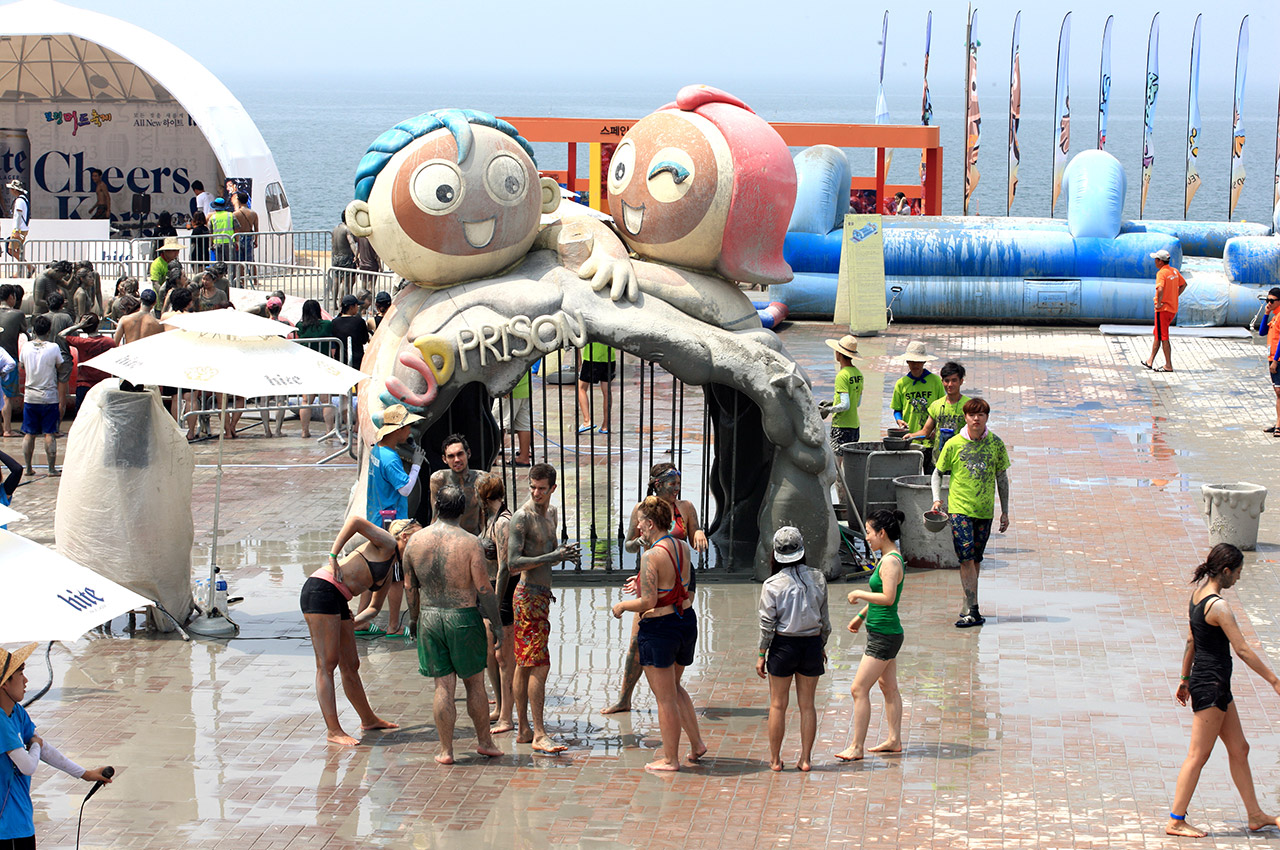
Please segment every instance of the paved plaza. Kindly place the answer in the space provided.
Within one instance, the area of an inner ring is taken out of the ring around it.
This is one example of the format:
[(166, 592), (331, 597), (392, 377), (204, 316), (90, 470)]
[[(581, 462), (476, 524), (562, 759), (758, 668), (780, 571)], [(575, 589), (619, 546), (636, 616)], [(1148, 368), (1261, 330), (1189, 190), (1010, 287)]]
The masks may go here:
[[(30, 709), (42, 734), (84, 765), (115, 764), (118, 779), (85, 807), (83, 848), (305, 848), (602, 847), (1147, 848), (1180, 844), (1162, 834), (1178, 768), (1186, 751), (1192, 712), (1173, 701), (1186, 626), (1188, 579), (1209, 548), (1198, 494), (1202, 483), (1243, 480), (1265, 485), (1280, 499), (1280, 441), (1260, 432), (1274, 414), (1258, 344), (1251, 340), (1174, 339), (1175, 374), (1143, 370), (1149, 337), (1106, 337), (1094, 330), (900, 326), (860, 344), (867, 383), (862, 405), (864, 439), (874, 439), (887, 419), (890, 390), (903, 369), (888, 361), (916, 337), (969, 369), (965, 392), (991, 401), (990, 427), (1011, 447), (1012, 528), (992, 538), (980, 588), (985, 628), (957, 631), (958, 577), (948, 571), (909, 571), (900, 608), (907, 638), (898, 666), (905, 707), (905, 752), (846, 765), (831, 756), (849, 743), (852, 703), (848, 690), (866, 639), (843, 630), (855, 610), (843, 600), (851, 584), (833, 583), (830, 664), (818, 692), (819, 726), (813, 773), (794, 771), (799, 718), (790, 717), (782, 774), (767, 769), (767, 686), (755, 676), (758, 584), (728, 581), (699, 583), (699, 657), (685, 675), (710, 752), (703, 765), (666, 777), (643, 771), (659, 742), (655, 704), (643, 683), (631, 714), (600, 716), (617, 691), (629, 626), (608, 616), (622, 579), (557, 589), (547, 712), (550, 731), (570, 748), (559, 758), (536, 757), (506, 734), (497, 739), (509, 755), (491, 761), (467, 752), (475, 740), (460, 709), (457, 766), (436, 766), (430, 681), (419, 676), (414, 645), (389, 639), (362, 642), (362, 675), (376, 711), (404, 728), (367, 736), (359, 749), (328, 746), (314, 695), (314, 661), (296, 596), (305, 576), (322, 564), (342, 516), (354, 474), (352, 465), (310, 466), (331, 450), (300, 438), (264, 439), (255, 428), (228, 445), (219, 560), (228, 570), (241, 636), (230, 641), (129, 638), (121, 626), (52, 649), (53, 690)], [(1263, 513), (1259, 552), (1247, 554), (1243, 580), (1227, 594), (1247, 638), (1280, 664), (1279, 509)], [(1238, 663), (1233, 688), (1253, 751), (1252, 766), (1264, 808), (1280, 811), (1280, 701), (1266, 684)], [(1205, 769), (1188, 817), (1211, 836), (1184, 846), (1213, 847), (1280, 843), (1280, 831), (1251, 837), (1220, 747)], [(35, 782), (37, 837), (41, 847), (72, 847), (83, 784), (46, 769)], [(821, 340), (841, 333), (834, 325), (789, 325), (781, 339), (809, 370), (819, 396), (829, 395), (836, 368)], [(207, 563), (217, 445), (197, 446), (194, 564)], [(57, 479), (42, 478), (20, 488), (13, 505), (33, 518), (17, 530), (50, 544)], [(27, 664), (33, 692), (46, 682), (43, 647)], [(882, 701), (874, 690), (870, 743), (883, 730)], [(359, 722), (340, 694), (339, 707), (348, 730)]]

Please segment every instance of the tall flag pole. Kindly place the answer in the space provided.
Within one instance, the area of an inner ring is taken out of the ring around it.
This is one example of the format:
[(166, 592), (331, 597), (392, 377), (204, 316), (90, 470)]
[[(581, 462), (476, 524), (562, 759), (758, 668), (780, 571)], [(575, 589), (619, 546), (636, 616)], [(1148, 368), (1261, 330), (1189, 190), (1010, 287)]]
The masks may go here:
[(1277, 112), (1276, 155), (1274, 178), (1273, 222), (1273, 235), (1280, 231), (1280, 99), (1278, 99)]
[(1097, 149), (1104, 150), (1106, 141), (1109, 112), (1111, 83), (1111, 39), (1113, 16), (1108, 16), (1104, 29), (1101, 52), (1099, 82)]
[(1051, 209), (1051, 217), (1054, 215), (1070, 148), (1069, 58), (1071, 12), (1067, 12), (1062, 21), (1058, 50), (1056, 89), (1055, 131), (1055, 141), (1053, 153), (1053, 175)]
[(980, 178), (980, 174), (976, 166), (980, 147), (981, 119), (979, 106), (976, 69), (978, 44), (976, 37), (976, 12), (970, 5), (966, 37), (967, 49), (965, 119), (966, 136), (965, 153), (963, 214), (968, 215), (971, 198)]
[[(886, 10), (883, 19), (881, 45), (880, 72), (876, 106), (875, 124), (879, 125), (892, 123), (884, 92), (884, 72), (887, 49), (887, 37), (889, 14)], [(886, 179), (891, 166), (892, 156), (892, 150), (888, 149), (885, 153), (885, 171)]]
[(1021, 82), (1020, 75), (1020, 52), (1019, 47), (1020, 11), (1016, 14), (1013, 30), (1011, 54), (1008, 156), (1008, 190), (1006, 214), (1011, 214), (1011, 208), (1016, 192), (1020, 154), (1017, 136), (1020, 120)]
[(1201, 41), (1201, 15), (1197, 15), (1193, 30), (1190, 65), (1185, 185), (1184, 208), (1184, 219), (1188, 216), (1189, 206), (1201, 183), (1197, 162), (1202, 124), (1199, 103), (1200, 49)]
[(1159, 12), (1153, 16), (1148, 45), (1145, 96), (1143, 146), (1139, 218), (1143, 218), (1151, 178), (1154, 159), (1154, 113), (1159, 87), (1158, 55), (1159, 51)]
[[(921, 121), (923, 126), (930, 126), (933, 112), (928, 83), (928, 74), (931, 34), (932, 12), (929, 11), (927, 19), (922, 100), (921, 105)], [(924, 185), (926, 174), (926, 151), (922, 150), (919, 168), (920, 184)], [(938, 214), (940, 211), (929, 211), (933, 214)]]
[(1242, 19), (1238, 42), (1235, 75), (1230, 185), (1228, 221), (1230, 221), (1239, 199), (1245, 180), (1245, 171), (1242, 154), (1245, 143), (1245, 133), (1242, 120), (1242, 113), (1249, 44), (1248, 25), (1248, 14)]

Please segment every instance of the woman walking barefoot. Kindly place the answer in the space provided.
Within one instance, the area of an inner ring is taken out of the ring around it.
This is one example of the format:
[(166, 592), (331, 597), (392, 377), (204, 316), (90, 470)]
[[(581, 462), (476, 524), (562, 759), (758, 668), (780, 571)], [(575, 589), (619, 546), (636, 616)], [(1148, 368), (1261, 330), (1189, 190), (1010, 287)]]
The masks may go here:
[[(313, 573), (302, 586), (299, 603), (309, 628), (317, 665), (316, 680), (317, 696), (326, 727), (327, 741), (344, 746), (355, 746), (360, 742), (342, 729), (338, 716), (334, 683), (334, 669), (340, 670), (345, 694), (360, 717), (362, 730), (399, 728), (397, 724), (379, 718), (370, 706), (360, 678), (355, 629), (372, 621), (380, 611), (389, 583), (398, 580), (401, 556), (409, 539), (420, 527), (415, 520), (397, 520), (386, 532), (359, 516), (351, 516), (346, 522), (335, 541), (327, 565)], [(352, 618), (348, 602), (366, 591), (373, 591), (369, 607)], [(368, 540), (339, 562), (337, 553), (357, 533)]]
[[(672, 511), (673, 523), (671, 534), (675, 539), (688, 542), (699, 553), (706, 552), (709, 541), (700, 526), (696, 508), (691, 501), (680, 499), (681, 485), (681, 473), (674, 463), (662, 462), (651, 467), (647, 496), (656, 496), (665, 502)], [(612, 705), (600, 711), (603, 715), (630, 711), (632, 695), (641, 675), (636, 635), (639, 627), (639, 617), (633, 617), (632, 634), (624, 667), (624, 679), (618, 700)], [(638, 503), (632, 511), (624, 548), (629, 552), (639, 552), (642, 548), (638, 526), (639, 510), (642, 503)], [(637, 592), (636, 577), (632, 577), (624, 588), (625, 592), (633, 594)], [(697, 579), (691, 579), (690, 590), (695, 588)]]
[(761, 636), (756, 671), (760, 678), (768, 678), (770, 691), (769, 730), (770, 766), (773, 771), (782, 771), (781, 746), (784, 735), (791, 682), (794, 676), (800, 716), (801, 746), (797, 769), (805, 773), (811, 770), (812, 750), (817, 724), (815, 696), (819, 678), (825, 671), (825, 646), (831, 632), (826, 581), (821, 571), (806, 566), (803, 539), (799, 530), (788, 526), (778, 530), (773, 537), (772, 576), (763, 583), (759, 605)]
[[(480, 539), (489, 559), (487, 540), (493, 544), (496, 563), (495, 591), (498, 595), (500, 620), (505, 633), (514, 626), (513, 596), (520, 577), (510, 573), (507, 566), (508, 553), (507, 548), (511, 514), (505, 496), (505, 487), (501, 476), (491, 476), (482, 479), (476, 487), (477, 497), (483, 501), (486, 507), (485, 515), (490, 518)], [(492, 734), (506, 733), (515, 730), (513, 687), (515, 664), (513, 639), (504, 640), (501, 646), (493, 649), (491, 636), (491, 651), (496, 657), (499, 676), (495, 697), (497, 703), (490, 717)]]
[(1170, 835), (1203, 838), (1206, 833), (1186, 822), (1187, 810), (1202, 769), (1219, 737), (1226, 747), (1231, 776), (1245, 805), (1251, 832), (1279, 824), (1276, 817), (1264, 812), (1259, 805), (1248, 760), (1249, 749), (1230, 687), (1232, 668), (1230, 649), (1280, 695), (1280, 679), (1245, 641), (1232, 612), (1219, 593), (1237, 583), (1242, 573), (1243, 555), (1237, 547), (1221, 542), (1211, 550), (1207, 559), (1194, 572), (1192, 582), (1198, 585), (1189, 602), (1189, 630), (1182, 661), (1181, 680), (1175, 697), (1184, 707), (1189, 699), (1194, 713), (1189, 752), (1179, 772), (1173, 804), (1165, 832)]
[(687, 544), (671, 535), (672, 512), (667, 503), (656, 496), (649, 496), (640, 504), (638, 527), (647, 552), (642, 557), (638, 598), (612, 605), (612, 615), (619, 619), (626, 610), (636, 612), (641, 618), (638, 635), (640, 663), (657, 701), (663, 753), (645, 768), (651, 771), (678, 771), (680, 766), (678, 755), (681, 729), (688, 735), (691, 747), (688, 760), (696, 763), (706, 752), (690, 696), (680, 683), (683, 671), (693, 660), (697, 637), (697, 623), (689, 588), (692, 578), (691, 552)]
[(839, 760), (852, 761), (862, 759), (870, 718), (870, 689), (877, 681), (884, 697), (888, 735), (882, 743), (870, 748), (870, 752), (897, 753), (902, 751), (902, 702), (897, 679), (896, 657), (903, 643), (904, 636), (897, 609), (904, 581), (904, 560), (895, 543), (900, 536), (904, 514), (899, 511), (890, 512), (882, 509), (870, 515), (865, 522), (866, 540), (870, 549), (880, 551), (881, 559), (869, 581), (867, 590), (855, 590), (848, 594), (848, 603), (856, 605), (860, 600), (869, 603), (848, 625), (849, 632), (856, 633), (865, 621), (868, 634), (866, 648), (851, 688), (854, 704), (854, 737), (850, 747), (835, 755)]

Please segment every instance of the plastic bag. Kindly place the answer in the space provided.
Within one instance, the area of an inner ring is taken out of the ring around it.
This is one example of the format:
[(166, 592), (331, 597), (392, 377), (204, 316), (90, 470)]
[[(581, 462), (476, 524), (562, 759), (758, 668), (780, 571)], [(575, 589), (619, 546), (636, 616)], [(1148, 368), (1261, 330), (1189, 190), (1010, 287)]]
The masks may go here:
[[(194, 453), (156, 394), (120, 391), (118, 379), (107, 379), (90, 389), (69, 433), (63, 479), (60, 485), (55, 514), (55, 539), (58, 552), (143, 596), (158, 602), (182, 624), (192, 613), (191, 557), (194, 529), (191, 511)], [(162, 632), (173, 630), (170, 620), (148, 608), (149, 623)]]

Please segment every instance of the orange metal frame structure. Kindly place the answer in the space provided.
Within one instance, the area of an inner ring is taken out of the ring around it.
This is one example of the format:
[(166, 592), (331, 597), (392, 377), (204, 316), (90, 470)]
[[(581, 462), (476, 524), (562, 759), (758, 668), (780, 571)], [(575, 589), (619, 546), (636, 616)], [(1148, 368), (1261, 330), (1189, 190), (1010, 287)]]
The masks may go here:
[[(851, 189), (875, 189), (878, 207), (889, 197), (900, 191), (908, 198), (921, 198), (923, 214), (938, 215), (942, 210), (942, 150), (939, 127), (918, 125), (837, 124), (818, 123), (773, 123), (774, 127), (789, 147), (800, 147), (827, 144), (842, 148), (873, 148), (877, 151), (875, 177), (853, 177)], [(504, 117), (530, 142), (568, 144), (568, 166), (566, 171), (543, 171), (571, 190), (587, 196), (591, 207), (607, 212), (602, 145), (617, 144), (637, 120), (531, 117)], [(924, 152), (924, 184), (885, 184), (885, 162), (887, 149), (915, 149)], [(589, 176), (585, 179), (577, 176), (577, 144), (589, 144)]]

